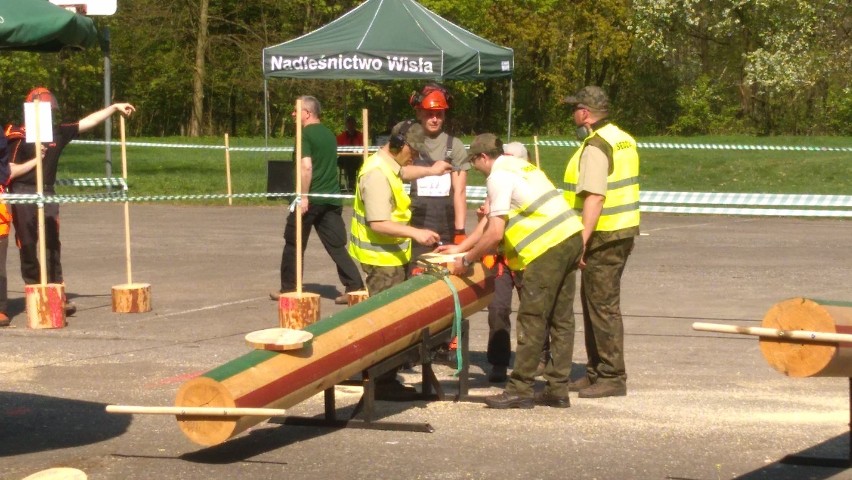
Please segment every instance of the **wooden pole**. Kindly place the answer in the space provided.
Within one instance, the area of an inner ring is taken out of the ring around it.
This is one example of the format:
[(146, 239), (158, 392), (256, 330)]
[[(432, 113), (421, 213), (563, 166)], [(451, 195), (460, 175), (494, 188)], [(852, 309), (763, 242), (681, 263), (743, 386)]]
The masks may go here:
[(33, 103), (35, 111), (34, 118), (35, 128), (36, 170), (37, 192), (40, 199), (37, 210), (38, 245), (39, 265), (39, 285), (25, 285), (25, 292), (27, 319), (27, 327), (33, 329), (47, 329), (62, 328), (66, 326), (65, 305), (66, 301), (64, 284), (47, 284), (47, 256), (46, 251), (44, 201), (43, 202), (44, 184), (42, 146), (40, 135), (39, 99), (35, 98)]
[[(46, 261), (47, 263), (46, 252), (45, 226), (44, 203), (42, 200), (38, 205), (37, 222), (38, 220), (38, 238), (39, 264), (40, 285), (43, 286), (47, 284)], [(37, 97), (34, 101), (35, 114), (34, 116), (36, 131), (36, 140), (35, 144), (37, 163), (36, 161), (37, 193), (40, 199), (42, 199), (44, 190), (43, 181), (44, 175), (43, 171), (42, 144), (40, 138), (40, 129), (39, 106), (40, 102)]]
[(775, 304), (766, 314), (760, 327), (751, 327), (697, 323), (692, 326), (697, 330), (760, 336), (759, 345), (764, 358), (775, 370), (792, 377), (852, 377), (852, 302), (844, 302), (793, 298)]
[[(132, 284), (131, 243), (130, 229), (129, 212), (129, 201), (124, 201), (124, 221), (125, 243), (126, 264), (127, 284)], [(127, 174), (126, 134), (125, 119), (123, 115), (119, 115), (120, 119), (120, 138), (121, 150), (122, 176), (126, 184), (128, 175)]]
[[(129, 201), (125, 200), (124, 205), (124, 218), (125, 250), (127, 283), (123, 285), (114, 285), (111, 290), (112, 296), (112, 311), (116, 313), (143, 313), (151, 310), (151, 285), (146, 283), (133, 283), (132, 274), (130, 225), (129, 212)], [(124, 116), (120, 114), (120, 137), (122, 172), (122, 176), (126, 184), (128, 177), (126, 142), (126, 125)]]
[[(370, 143), (368, 131), (369, 124), (368, 126), (369, 116), (368, 111), (365, 107), (362, 111), (362, 132), (363, 156), (362, 165), (366, 163), (369, 156), (369, 149)], [(354, 192), (356, 187), (351, 185), (348, 187)], [(356, 183), (357, 181), (357, 174), (356, 176)]]
[(106, 413), (127, 414), (143, 414), (166, 415), (189, 416), (216, 417), (227, 417), (258, 416), (267, 417), (285, 415), (287, 411), (283, 409), (259, 408), (229, 408), (207, 407), (185, 407), (149, 406), (106, 405)]
[(228, 201), (229, 206), (232, 206), (232, 187), (231, 172), (230, 157), (229, 136), (226, 132), (224, 136), (225, 144), (225, 152), (226, 174), (227, 189)]
[(852, 344), (852, 334), (831, 333), (810, 331), (795, 331), (783, 330), (772, 328), (740, 326), (697, 322), (692, 325), (693, 330), (721, 333), (726, 333), (755, 336), (780, 340), (787, 340), (796, 342), (823, 343), (835, 344), (840, 343), (848, 343)]
[(538, 141), (538, 135), (534, 136), (534, 151), (536, 167), (540, 169), (539, 145)]
[[(431, 275), (420, 275), (349, 308), (344, 309), (305, 328), (313, 337), (309, 347), (291, 352), (278, 352), (254, 350), (183, 384), (179, 390), (175, 403), (178, 407), (203, 406), (225, 408), (288, 408), (330, 388), (353, 375), (419, 342), (425, 328), (433, 335), (450, 327), (455, 313), (454, 294), (444, 280)], [(180, 428), (189, 439), (205, 446), (223, 442), (262, 421), (263, 417), (242, 417), (237, 419), (197, 420), (178, 421)], [(472, 273), (464, 277), (451, 275), (447, 277), (457, 292), (463, 315), (469, 315), (481, 309), (489, 303), (493, 294), (493, 279), (480, 264), (475, 264)]]
[(295, 218), (296, 222), (296, 292), (299, 297), (302, 293), (302, 217), (301, 212), (302, 178), (302, 99), (296, 99), (296, 148), (295, 152), (296, 156), (296, 193), (298, 201), (296, 204)]

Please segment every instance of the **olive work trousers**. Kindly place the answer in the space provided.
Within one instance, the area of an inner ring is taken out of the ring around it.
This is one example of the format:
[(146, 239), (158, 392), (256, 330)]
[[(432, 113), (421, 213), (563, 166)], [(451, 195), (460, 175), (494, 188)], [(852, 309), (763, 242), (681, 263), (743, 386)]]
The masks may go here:
[(406, 266), (378, 266), (363, 264), (362, 262), (361, 266), (366, 276), (365, 283), (370, 296), (373, 296), (404, 282), (406, 278)]
[(620, 293), (621, 279), (628, 258), (634, 247), (634, 236), (608, 243), (586, 253), (586, 266), (581, 275), (581, 300), (583, 312), (585, 343), (588, 356), (587, 374), (592, 383), (601, 382), (610, 382), (625, 386), (627, 378), (624, 355), (624, 330), (620, 305)]
[(506, 393), (527, 397), (533, 397), (534, 377), (545, 341), (547, 327), (550, 326), (550, 349), (552, 360), (545, 368), (546, 391), (555, 396), (567, 396), (572, 363), (575, 326), (573, 307), (578, 263), (583, 249), (581, 234), (579, 232), (549, 249), (526, 266), (519, 294), (520, 302), (517, 318), (517, 344), (514, 367), (506, 387)]

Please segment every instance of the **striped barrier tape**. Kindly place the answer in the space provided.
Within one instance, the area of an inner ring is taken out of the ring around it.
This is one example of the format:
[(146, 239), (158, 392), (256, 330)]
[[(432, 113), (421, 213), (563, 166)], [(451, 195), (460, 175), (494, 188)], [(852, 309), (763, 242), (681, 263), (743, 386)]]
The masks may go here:
[[(817, 195), (693, 192), (641, 191), (640, 196), (640, 211), (666, 213), (775, 216), (832, 217), (852, 217), (852, 196), (840, 195)], [(63, 203), (144, 202), (265, 198), (269, 199), (293, 197), (295, 193), (280, 193), (206, 194), (127, 196), (126, 186), (122, 190), (110, 193), (80, 196), (24, 194), (7, 193), (0, 195), (0, 200), (15, 204), (28, 203), (42, 204), (47, 203)], [(485, 186), (468, 186), (466, 191), (469, 203), (481, 203), (488, 193)], [(77, 179), (56, 181), (61, 184), (90, 186), (100, 181), (116, 182), (123, 185), (123, 179)], [(327, 198), (354, 199), (352, 194), (309, 194), (313, 198)], [(812, 207), (809, 209), (792, 209), (786, 207)], [(769, 207), (765, 208), (747, 208), (743, 207)], [(406, 192), (411, 188), (405, 185)]]
[[(638, 148), (643, 149), (705, 150), (769, 151), (796, 151), (819, 152), (852, 152), (852, 146), (848, 147), (772, 145), (744, 145), (722, 144), (695, 144), (652, 142), (637, 142)], [(147, 147), (193, 149), (204, 149), (225, 150), (225, 145), (180, 144), (145, 142), (125, 142), (128, 147)], [(232, 147), (227, 148), (233, 152), (293, 152), (295, 148), (291, 146), (275, 147)], [(552, 147), (578, 147), (580, 142), (573, 140), (540, 140), (537, 146)], [(92, 145), (103, 145), (120, 146), (120, 142), (114, 141), (112, 142), (76, 139), (71, 144)], [(362, 147), (338, 147), (338, 152), (353, 153), (362, 153)], [(379, 146), (369, 146), (368, 151), (373, 152), (378, 150)], [(527, 143), (526, 146), (534, 146), (534, 143)]]

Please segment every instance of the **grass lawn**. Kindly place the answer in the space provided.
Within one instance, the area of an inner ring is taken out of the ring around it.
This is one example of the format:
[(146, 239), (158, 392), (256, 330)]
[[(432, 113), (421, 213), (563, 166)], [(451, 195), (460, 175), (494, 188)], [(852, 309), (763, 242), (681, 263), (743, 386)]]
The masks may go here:
[[(642, 190), (671, 191), (824, 194), (852, 195), (852, 152), (814, 151), (679, 149), (666, 148), (640, 148), (641, 170), (641, 186)], [(224, 149), (178, 148), (129, 146), (127, 150), (130, 195), (226, 194), (225, 157)], [(647, 137), (636, 139), (641, 143), (800, 146), (852, 148), (852, 137), (763, 137), (729, 136), (724, 137)], [(230, 156), (233, 193), (261, 193), (266, 191), (266, 166), (268, 160), (288, 160), (292, 154), (283, 152), (232, 152)], [(58, 178), (104, 177), (105, 171), (105, 146), (71, 144), (66, 150), (60, 162)], [(539, 148), (541, 167), (558, 187), (561, 182), (565, 165), (575, 147), (543, 147)], [(206, 145), (224, 145), (222, 138), (132, 138), (127, 141), (136, 142)], [(231, 138), (231, 147), (262, 147), (265, 140), (250, 138)], [(112, 147), (112, 171), (114, 176), (121, 176), (120, 148)], [(237, 204), (267, 204), (265, 198), (233, 200)], [(270, 147), (292, 145), (292, 139), (270, 139)], [(484, 185), (483, 175), (472, 171), (469, 184)], [(532, 138), (513, 138), (524, 143), (533, 157)], [(69, 194), (88, 193), (78, 189), (60, 188), (59, 193)], [(227, 200), (209, 200), (204, 203), (225, 203)], [(540, 140), (558, 140), (566, 138), (540, 137)], [(466, 144), (472, 139), (464, 138)]]

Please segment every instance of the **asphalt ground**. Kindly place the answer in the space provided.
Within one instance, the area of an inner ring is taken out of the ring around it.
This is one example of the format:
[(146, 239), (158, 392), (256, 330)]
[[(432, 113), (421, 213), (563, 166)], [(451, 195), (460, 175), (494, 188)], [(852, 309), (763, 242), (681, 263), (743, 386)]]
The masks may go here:
[[(849, 458), (849, 381), (845, 378), (790, 379), (771, 369), (760, 355), (757, 338), (693, 332), (693, 321), (757, 326), (771, 305), (794, 296), (850, 301), (849, 274), (852, 268), (852, 222), (840, 220), (644, 214), (643, 231), (624, 275), (622, 308), (625, 315), (628, 397), (572, 400), (572, 408), (493, 411), (476, 402), (377, 402), (377, 415), (386, 421), (430, 423), (434, 433), (319, 428), (262, 424), (219, 446), (203, 448), (185, 438), (173, 417), (104, 414), (106, 404), (172, 405), (180, 384), (249, 351), (242, 337), (250, 331), (277, 326), (277, 306), (267, 295), (277, 286), (285, 212), (280, 204), (262, 207), (130, 205), (134, 281), (152, 284), (153, 312), (138, 314), (112, 314), (110, 286), (126, 283), (123, 212), (121, 204), (77, 204), (62, 206), (63, 259), (68, 295), (80, 308), (64, 330), (28, 330), (16, 251), (10, 248), (9, 270), (12, 326), (0, 331), (0, 479), (19, 479), (46, 468), (63, 466), (81, 469), (92, 479), (326, 478), (519, 479), (807, 479), (852, 478), (852, 470), (780, 464), (787, 454)], [(306, 252), (305, 288), (322, 294), (323, 317), (342, 309), (332, 302), (339, 289), (333, 265), (314, 235)], [(501, 389), (486, 382), (486, 312), (471, 315), (472, 394), (498, 393)], [(359, 397), (358, 387), (337, 387), (339, 415), (345, 418)], [(293, 415), (320, 416), (324, 408), (321, 394), (291, 409)], [(574, 357), (576, 374), (581, 372), (586, 358), (579, 324)], [(438, 375), (448, 392), (457, 388), (449, 367), (438, 367)], [(412, 384), (420, 377), (416, 369), (403, 375)]]

